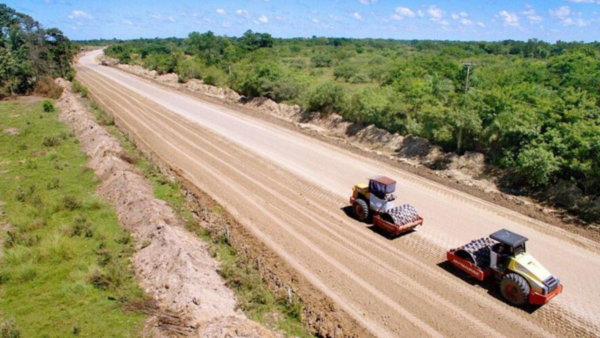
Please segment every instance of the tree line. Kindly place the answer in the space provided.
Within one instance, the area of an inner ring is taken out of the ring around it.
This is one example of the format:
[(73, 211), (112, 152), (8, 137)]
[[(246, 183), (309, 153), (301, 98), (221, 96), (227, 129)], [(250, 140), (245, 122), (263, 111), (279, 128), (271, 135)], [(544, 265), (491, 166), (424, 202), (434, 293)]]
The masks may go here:
[(75, 74), (70, 63), (77, 50), (69, 39), (59, 30), (55, 28), (45, 29), (36, 21), (29, 16), (15, 11), (4, 4), (0, 4), (0, 97), (28, 94), (37, 89), (40, 94), (48, 94), (56, 90), (52, 83), (52, 78), (59, 77), (72, 78)]
[(267, 97), (279, 102), (300, 104), (306, 111), (335, 112), (356, 123), (373, 124), (388, 131), (424, 137), (450, 151), (460, 154), (470, 150), (485, 153), (490, 163), (505, 168), (510, 172), (505, 183), (514, 187), (544, 188), (560, 180), (572, 181), (591, 199), (600, 194), (600, 43), (524, 41), (477, 42), (328, 38), (322, 37), (283, 39), (248, 31), (241, 37), (216, 36), (211, 32), (190, 34), (187, 38), (151, 39), (127, 41), (111, 45), (105, 52), (125, 63), (139, 64), (162, 73), (177, 72), (182, 83), (194, 77), (210, 84), (229, 87), (248, 97)]

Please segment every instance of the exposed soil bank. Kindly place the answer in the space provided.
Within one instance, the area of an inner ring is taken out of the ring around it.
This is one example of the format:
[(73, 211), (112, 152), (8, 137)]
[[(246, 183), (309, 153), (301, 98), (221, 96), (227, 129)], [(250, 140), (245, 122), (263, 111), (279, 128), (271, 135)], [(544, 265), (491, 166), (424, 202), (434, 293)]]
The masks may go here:
[(161, 311), (177, 315), (178, 328), (165, 322), (164, 315), (158, 314), (148, 323), (153, 326), (144, 334), (164, 336), (179, 334), (230, 337), (272, 337), (277, 335), (245, 317), (243, 313), (237, 309), (235, 296), (218, 273), (219, 265), (210, 255), (207, 244), (186, 230), (183, 223), (165, 202), (154, 198), (152, 187), (132, 164), (126, 152), (112, 135), (98, 124), (77, 96), (70, 92), (70, 83), (60, 79), (58, 83), (66, 89), (58, 103), (62, 111), (61, 119), (70, 125), (79, 139), (84, 150), (90, 158), (90, 166), (102, 182), (98, 188), (101, 195), (114, 203), (121, 224), (132, 232), (138, 250), (132, 260), (135, 271), (143, 287), (155, 300)]

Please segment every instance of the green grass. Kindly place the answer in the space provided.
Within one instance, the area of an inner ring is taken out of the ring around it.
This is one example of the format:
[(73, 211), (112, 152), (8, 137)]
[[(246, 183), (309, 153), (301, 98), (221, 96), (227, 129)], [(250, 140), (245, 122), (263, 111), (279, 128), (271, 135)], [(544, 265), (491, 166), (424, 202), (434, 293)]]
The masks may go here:
[[(237, 254), (235, 248), (231, 246), (223, 232), (216, 228), (212, 231), (199, 226), (192, 215), (191, 210), (187, 207), (185, 198), (178, 182), (170, 180), (157, 169), (155, 165), (145, 160), (140, 152), (135, 147), (113, 123), (106, 127), (119, 141), (139, 168), (143, 171), (145, 176), (152, 184), (156, 198), (166, 201), (186, 223), (187, 228), (211, 245), (211, 254), (221, 262), (221, 273), (230, 288), (234, 290), (240, 307), (249, 318), (262, 323), (268, 327), (283, 331), (287, 336), (304, 337), (311, 337), (301, 319), (302, 306), (296, 299), (291, 305), (286, 297), (279, 297), (269, 290), (259, 273), (255, 261), (251, 261)], [(111, 120), (95, 103), (90, 104), (98, 121)], [(215, 206), (210, 212), (217, 223), (226, 210), (220, 206)]]
[[(100, 337), (139, 337), (146, 316), (137, 310), (128, 310), (147, 301), (142, 291), (138, 286), (130, 266), (130, 258), (134, 251), (133, 240), (128, 232), (119, 226), (118, 219), (111, 205), (96, 195), (97, 180), (92, 171), (86, 168), (87, 159), (69, 128), (57, 119), (58, 112), (41, 103), (9, 103), (1, 102), (0, 108), (0, 200), (7, 203), (0, 208), (5, 212), (0, 218), (0, 223), (11, 224), (10, 232), (0, 231), (0, 235), (4, 242), (3, 257), (0, 263), (0, 327), (4, 324), (20, 332), (22, 337), (65, 337), (74, 335)], [(18, 128), (18, 136), (1, 132), (8, 128)]]

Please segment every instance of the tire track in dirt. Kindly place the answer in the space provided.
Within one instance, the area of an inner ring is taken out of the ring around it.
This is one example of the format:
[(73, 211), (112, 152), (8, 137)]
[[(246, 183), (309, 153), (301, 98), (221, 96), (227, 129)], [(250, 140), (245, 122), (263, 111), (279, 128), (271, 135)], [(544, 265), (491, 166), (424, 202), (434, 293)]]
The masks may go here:
[(326, 193), (325, 195), (327, 195)]
[[(340, 240), (344, 242), (354, 250), (356, 250), (368, 258), (368, 262), (376, 262), (379, 267), (380, 271), (392, 272), (398, 278), (404, 279), (400, 285), (406, 283), (410, 284), (411, 291), (417, 290), (423, 295), (428, 295), (426, 298), (430, 306), (434, 306), (436, 303), (444, 305), (450, 313), (462, 314), (463, 318), (457, 318), (457, 320), (466, 320), (470, 321), (475, 325), (479, 325), (485, 328), (486, 333), (496, 336), (500, 333), (488, 327), (480, 321), (470, 316), (460, 309), (449, 302), (442, 298), (435, 298), (429, 294), (433, 292), (411, 279), (407, 279), (406, 275), (395, 269), (392, 266), (382, 262), (362, 249), (354, 245), (326, 227), (322, 228), (336, 237), (336, 240)], [(186, 142), (198, 151), (204, 151), (197, 146), (184, 139), (181, 141)], [(276, 192), (269, 190), (269, 192), (273, 194), (278, 198), (283, 200), (284, 196), (279, 196)], [(240, 172), (237, 173), (249, 180), (253, 179)], [(317, 193), (318, 198), (325, 196), (325, 193), (321, 192)], [(154, 109), (149, 109), (157, 114), (161, 113)], [(147, 115), (146, 118), (153, 119), (152, 115)], [(169, 131), (176, 134), (175, 130), (170, 128)], [(205, 153), (206, 156), (215, 157), (209, 153)], [(229, 154), (221, 152), (223, 156), (229, 156)], [(288, 189), (284, 186), (280, 186), (279, 189)], [(180, 130), (185, 127), (179, 123)], [(403, 259), (412, 260), (408, 257), (404, 256)], [(219, 147), (213, 145), (218, 152)], [(320, 208), (325, 214), (327, 210)], [(302, 210), (301, 212), (305, 213), (309, 210)], [(356, 239), (363, 241), (362, 237)], [(317, 190), (316, 187), (310, 190)], [(198, 137), (197, 135), (189, 135)], [(338, 216), (338, 220), (342, 220)], [(481, 310), (478, 306), (477, 310)]]
[[(404, 281), (397, 286), (407, 283), (410, 285), (409, 289), (416, 290), (420, 292), (424, 297), (431, 307), (436, 303), (441, 304), (447, 308), (448, 313), (461, 315), (463, 317), (455, 320), (466, 320), (471, 322), (475, 326), (481, 327), (483, 332), (489, 335), (497, 336), (501, 334), (482, 322), (471, 316), (444, 299), (434, 297), (429, 290), (417, 283), (400, 272), (396, 270), (391, 266), (379, 261), (364, 250), (355, 246), (336, 233), (331, 231), (327, 227), (323, 227), (323, 229), (360, 253), (369, 260), (363, 263), (373, 262), (377, 263), (379, 272), (385, 271), (387, 272), (394, 271), (394, 276)], [(398, 308), (392, 304), (387, 304), (405, 315), (410, 321), (418, 321), (418, 319), (413, 317), (403, 309)], [(271, 189), (267, 189), (269, 193), (280, 199), (284, 198)], [(324, 198), (326, 194), (322, 192), (317, 194), (317, 198)], [(198, 151), (204, 151), (197, 146), (186, 141)], [(249, 180), (253, 179), (238, 171), (239, 174)], [(379, 295), (380, 300), (387, 301), (387, 297)], [(336, 242), (329, 242), (328, 245), (335, 246)], [(209, 153), (203, 153), (207, 156), (215, 157)], [(304, 214), (308, 210), (298, 210)], [(174, 129), (169, 128), (169, 131), (175, 133)], [(152, 119), (151, 115), (146, 117)], [(281, 189), (286, 189), (285, 187), (281, 186)], [(158, 112), (152, 109), (156, 114)], [(229, 154), (223, 154), (225, 157)]]

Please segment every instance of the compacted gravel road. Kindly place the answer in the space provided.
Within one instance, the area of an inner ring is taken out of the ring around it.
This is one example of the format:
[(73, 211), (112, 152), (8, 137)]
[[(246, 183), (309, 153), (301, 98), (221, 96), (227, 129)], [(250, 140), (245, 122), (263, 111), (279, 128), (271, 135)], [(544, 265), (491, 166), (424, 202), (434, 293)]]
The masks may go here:
[[(96, 60), (102, 51), (95, 51), (81, 57), (78, 67), (78, 79), (89, 88), (95, 100), (114, 115), (143, 144), (220, 203), (269, 247), (362, 325), (377, 336), (600, 336), (600, 245), (594, 242), (395, 168), (290, 130), (244, 114), (232, 108), (209, 103), (112, 68), (100, 66)], [(545, 306), (526, 311), (509, 306), (498, 297), (495, 287), (464, 281), (446, 269), (443, 263), (447, 249), (490, 234), (503, 227), (529, 237), (528, 250), (564, 283), (564, 293)], [(425, 219), (425, 224), (414, 232), (391, 240), (349, 217), (344, 211), (353, 184), (365, 181), (374, 174), (382, 174), (397, 179), (398, 203), (411, 203)]]

